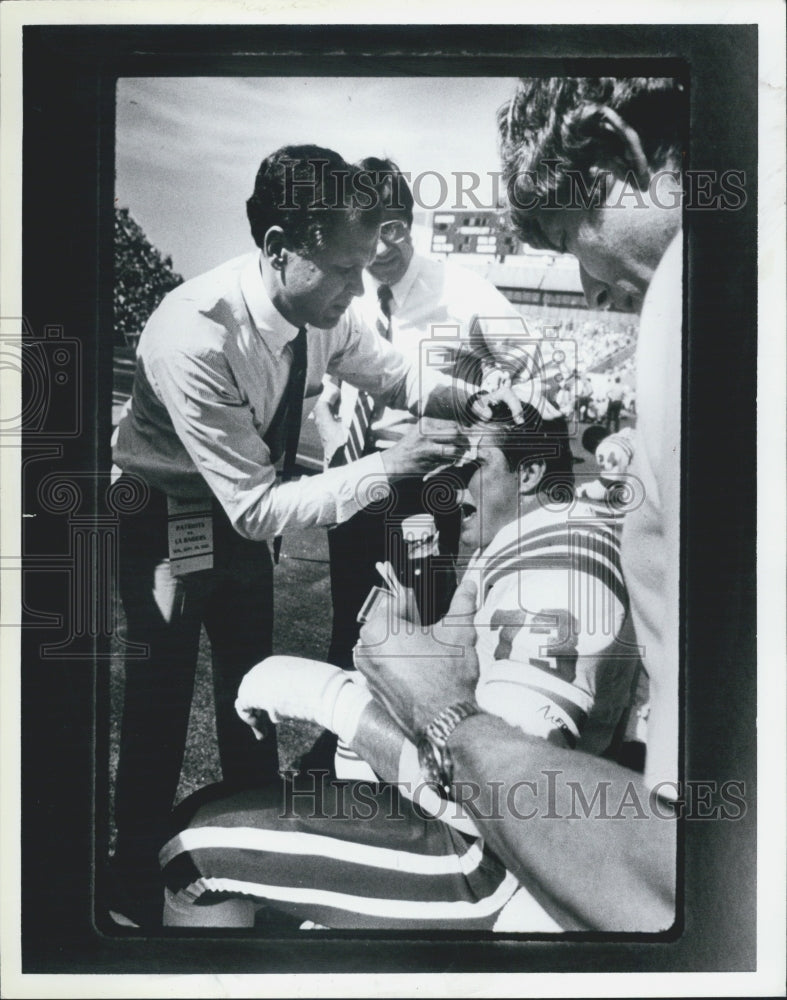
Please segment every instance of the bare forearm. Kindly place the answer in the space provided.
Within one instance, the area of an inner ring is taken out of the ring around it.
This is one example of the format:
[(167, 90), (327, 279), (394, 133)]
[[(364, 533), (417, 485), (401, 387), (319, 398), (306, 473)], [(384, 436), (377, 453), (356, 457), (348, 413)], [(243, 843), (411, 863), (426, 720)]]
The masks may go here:
[(373, 700), (365, 708), (351, 744), (352, 749), (371, 766), (377, 775), (384, 781), (395, 783), (399, 776), (399, 763), (405, 736), (381, 705)]
[(606, 760), (556, 746), (513, 729), (497, 717), (481, 714), (465, 720), (450, 738), (456, 794), (470, 810), (489, 845), (522, 882), (555, 902), (559, 911), (572, 915), (578, 924), (594, 929), (622, 931), (655, 931), (669, 928), (674, 920), (675, 822), (666, 803), (651, 798), (639, 775)]

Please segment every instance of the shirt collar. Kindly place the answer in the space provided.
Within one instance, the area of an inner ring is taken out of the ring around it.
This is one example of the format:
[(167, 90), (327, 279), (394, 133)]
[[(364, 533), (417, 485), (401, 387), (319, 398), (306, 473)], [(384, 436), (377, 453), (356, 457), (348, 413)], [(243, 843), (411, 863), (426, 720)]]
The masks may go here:
[[(420, 266), (418, 255), (414, 252), (407, 269), (399, 281), (389, 286), (392, 293), (392, 313), (403, 305), (416, 279)], [(364, 271), (364, 276), (369, 286), (375, 293), (382, 283)]]
[(391, 288), (395, 305), (400, 307), (406, 299), (415, 281), (420, 269), (420, 262), (417, 254), (414, 251), (407, 269), (401, 279), (394, 285)]
[(261, 254), (252, 254), (242, 270), (240, 278), (242, 294), (253, 323), (260, 336), (275, 354), (281, 355), (285, 347), (294, 340), (298, 333), (298, 329), (286, 320), (271, 301), (263, 282), (260, 268)]

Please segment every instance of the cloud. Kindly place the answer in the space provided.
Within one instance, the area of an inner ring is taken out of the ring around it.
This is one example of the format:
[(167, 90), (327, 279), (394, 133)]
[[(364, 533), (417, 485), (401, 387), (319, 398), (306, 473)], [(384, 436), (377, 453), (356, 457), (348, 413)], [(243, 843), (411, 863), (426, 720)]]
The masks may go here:
[[(243, 207), (262, 157), (286, 143), (312, 142), (333, 148), (351, 161), (367, 155), (389, 155), (414, 176), (433, 170), (445, 176), (460, 170), (482, 173), (498, 169), (494, 120), (497, 107), (513, 89), (513, 81), (496, 78), (372, 77), (340, 78), (312, 77), (204, 77), (123, 79), (118, 82), (116, 149), (117, 194), (121, 204), (127, 204), (155, 244), (172, 255), (176, 267), (188, 276), (215, 262), (216, 243), (236, 242), (240, 253), (249, 243)], [(433, 198), (440, 188), (424, 183), (423, 198)]]

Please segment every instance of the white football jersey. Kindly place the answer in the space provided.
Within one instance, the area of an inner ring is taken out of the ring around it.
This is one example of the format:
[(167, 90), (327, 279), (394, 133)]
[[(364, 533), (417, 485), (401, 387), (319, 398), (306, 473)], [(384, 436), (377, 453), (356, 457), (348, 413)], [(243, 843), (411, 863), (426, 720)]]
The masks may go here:
[(619, 519), (602, 517), (594, 506), (577, 503), (568, 514), (540, 507), (502, 529), (483, 553), (475, 555), (466, 572), (474, 575), (480, 602), (475, 619), (480, 675), (476, 694), (480, 707), (526, 732), (598, 755), (607, 748), (629, 702), (638, 652), (627, 622), (627, 599), (620, 563)]

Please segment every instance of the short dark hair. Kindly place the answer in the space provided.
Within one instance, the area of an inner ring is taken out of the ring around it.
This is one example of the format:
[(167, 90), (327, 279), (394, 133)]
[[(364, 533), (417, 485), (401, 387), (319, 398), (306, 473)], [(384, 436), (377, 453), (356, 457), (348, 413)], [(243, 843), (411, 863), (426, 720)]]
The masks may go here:
[(567, 500), (574, 495), (573, 455), (570, 446), (567, 421), (562, 416), (552, 419), (544, 419), (537, 409), (529, 403), (523, 403), (523, 424), (514, 423), (509, 409), (505, 404), (499, 403), (492, 406), (492, 421), (489, 426), (493, 445), (503, 452), (511, 473), (526, 464), (541, 460), (545, 462), (545, 471), (537, 491), (547, 499)]
[(279, 226), (283, 230), (285, 243), (290, 249), (307, 255), (325, 246), (336, 232), (345, 226), (354, 223), (370, 229), (377, 227), (381, 221), (382, 209), (376, 201), (359, 198), (356, 177), (358, 171), (333, 150), (313, 145), (288, 145), (277, 150), (263, 160), (256, 176), (254, 190), (246, 205), (252, 236), (259, 247), (263, 247), (265, 235), (272, 226)]
[(588, 193), (598, 183), (599, 198), (605, 195), (606, 173), (621, 153), (615, 136), (605, 127), (604, 108), (614, 112), (637, 133), (651, 170), (680, 167), (680, 154), (685, 142), (685, 94), (683, 84), (671, 78), (568, 78), (530, 78), (520, 80), (514, 96), (498, 111), (498, 130), (504, 182), (511, 222), (518, 236), (535, 248), (561, 250), (550, 243), (540, 224), (542, 213), (551, 207), (571, 205), (572, 186), (580, 176)]
[(584, 432), (582, 438), (582, 442), (583, 448), (591, 454), (595, 454), (598, 445), (607, 437), (611, 435), (604, 425), (595, 424), (588, 427)]
[(371, 186), (377, 191), (384, 211), (400, 213), (404, 218), (408, 227), (412, 227), (414, 199), (410, 188), (398, 165), (392, 159), (372, 157), (367, 157), (359, 162), (358, 167), (362, 174), (368, 175)]

